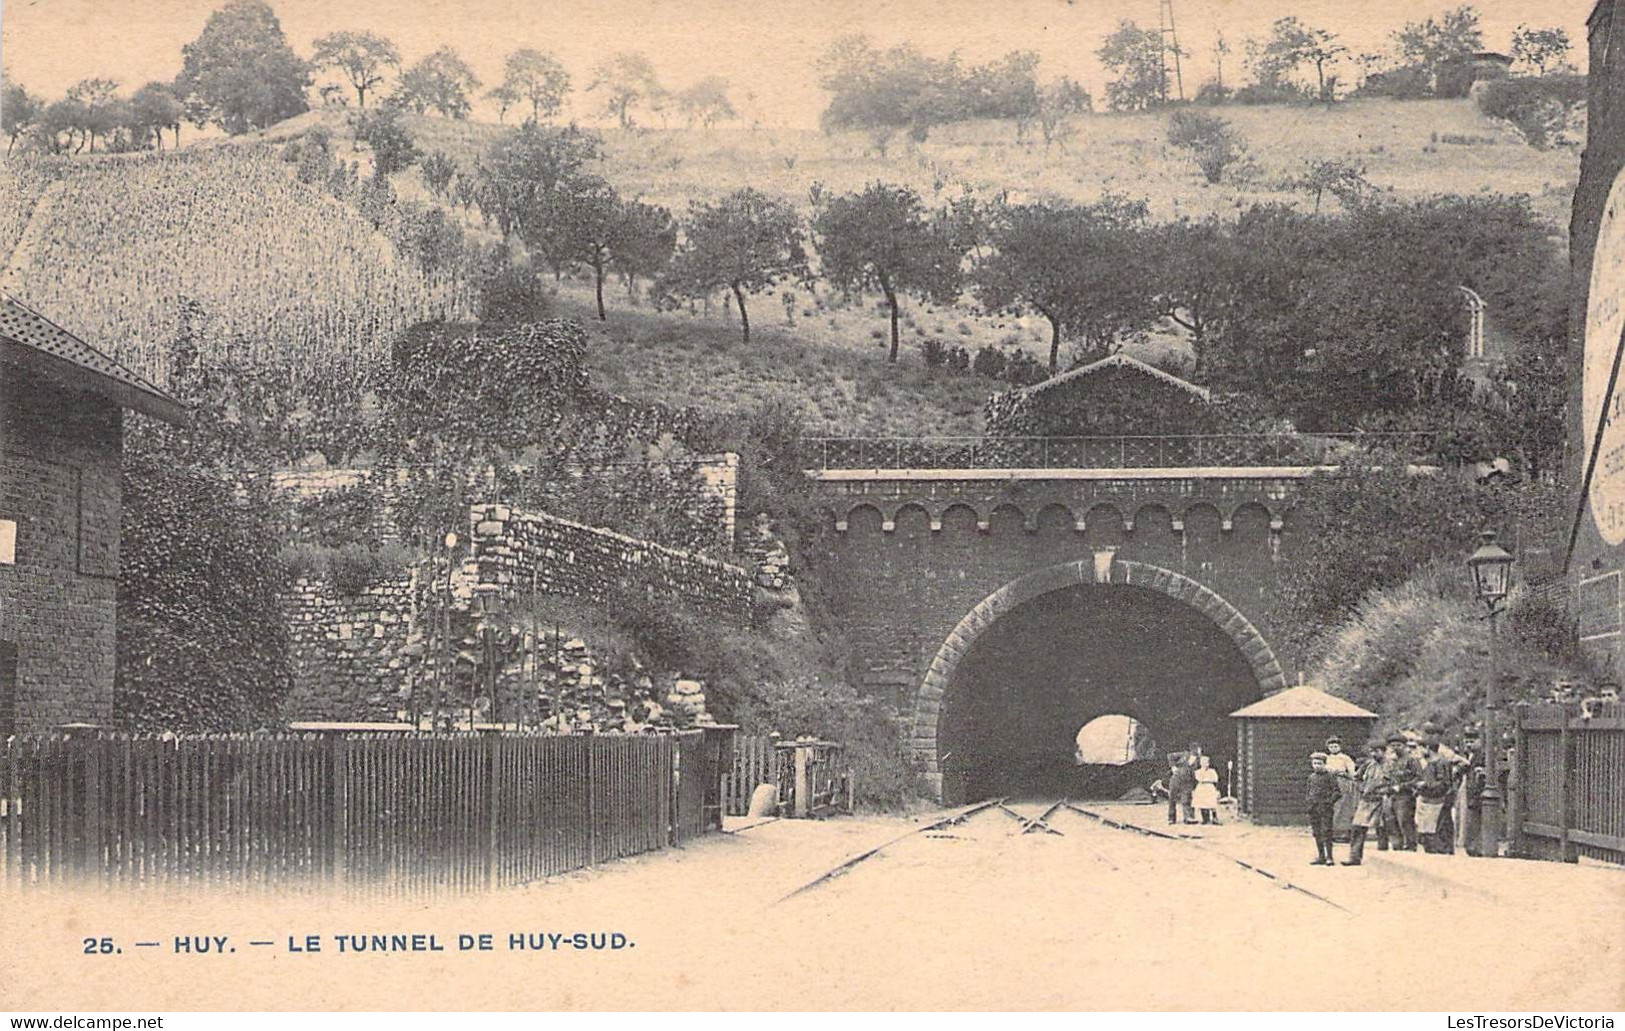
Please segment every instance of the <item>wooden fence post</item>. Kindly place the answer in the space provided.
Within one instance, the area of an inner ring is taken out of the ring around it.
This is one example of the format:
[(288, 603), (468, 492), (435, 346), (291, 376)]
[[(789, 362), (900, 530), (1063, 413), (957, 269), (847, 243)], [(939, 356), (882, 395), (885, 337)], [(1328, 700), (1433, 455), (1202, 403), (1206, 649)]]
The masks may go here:
[(1561, 708), (1559, 751), (1560, 785), (1561, 859), (1567, 863), (1578, 863), (1577, 845), (1572, 839), (1571, 834), (1575, 824), (1575, 792), (1574, 788), (1575, 742), (1570, 726), (1574, 713), (1574, 707), (1565, 703)]
[(585, 737), (587, 817), (588, 861), (589, 867), (597, 865), (598, 848), (596, 812), (596, 785), (595, 770), (597, 750), (595, 746), (597, 738), (593, 734)]
[(1526, 708), (1519, 707), (1515, 709), (1514, 729), (1514, 746), (1508, 778), (1508, 824), (1507, 831), (1509, 856), (1520, 857), (1526, 855), (1526, 845), (1524, 830), (1526, 794), (1524, 780), (1529, 770), (1527, 751), (1527, 734), (1524, 724)]
[(84, 780), (84, 791), (82, 801), (82, 854), (81, 859), (85, 876), (101, 879), (103, 873), (101, 852), (102, 840), (102, 809), (100, 783), (101, 771), (100, 755), (102, 742), (98, 739), (87, 740), (82, 769)]
[(499, 875), (499, 819), (500, 811), (498, 797), (501, 781), (498, 773), (499, 759), (502, 747), (502, 737), (494, 734), (487, 739), (489, 745), (486, 749), (487, 775), (486, 781), (488, 818), (486, 880), (488, 888), (497, 886)]
[(334, 734), (329, 737), (328, 762), (332, 803), (330, 815), (329, 842), (329, 855), (332, 878), (334, 883), (341, 886), (345, 883), (347, 872), (348, 786), (348, 745), (347, 736), (343, 734)]
[(809, 816), (811, 802), (809, 797), (810, 789), (808, 773), (808, 762), (811, 750), (808, 746), (798, 744), (794, 750), (794, 773), (795, 795), (793, 814), (797, 818), (805, 818)]

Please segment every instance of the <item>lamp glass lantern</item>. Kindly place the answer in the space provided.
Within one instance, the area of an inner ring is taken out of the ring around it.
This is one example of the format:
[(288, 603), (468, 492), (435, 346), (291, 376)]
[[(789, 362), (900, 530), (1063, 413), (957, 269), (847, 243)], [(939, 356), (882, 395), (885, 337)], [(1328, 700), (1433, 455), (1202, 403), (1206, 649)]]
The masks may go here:
[(1511, 570), (1514, 557), (1497, 543), (1495, 532), (1482, 532), (1480, 546), (1466, 561), (1472, 573), (1477, 595), (1489, 608), (1494, 609), (1509, 593)]

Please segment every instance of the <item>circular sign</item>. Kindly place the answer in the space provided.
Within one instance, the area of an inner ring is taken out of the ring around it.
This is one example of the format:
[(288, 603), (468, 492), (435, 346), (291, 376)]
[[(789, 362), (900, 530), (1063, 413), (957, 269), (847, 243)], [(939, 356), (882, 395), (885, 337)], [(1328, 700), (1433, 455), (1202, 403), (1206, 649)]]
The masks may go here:
[[(1596, 458), (1587, 500), (1596, 526), (1603, 540), (1612, 547), (1625, 541), (1625, 388), (1625, 367), (1610, 393), (1609, 388), (1625, 327), (1625, 170), (1613, 183), (1600, 220), (1590, 282), (1584, 350), (1583, 407), (1585, 454)], [(1597, 441), (1600, 423), (1602, 441)]]

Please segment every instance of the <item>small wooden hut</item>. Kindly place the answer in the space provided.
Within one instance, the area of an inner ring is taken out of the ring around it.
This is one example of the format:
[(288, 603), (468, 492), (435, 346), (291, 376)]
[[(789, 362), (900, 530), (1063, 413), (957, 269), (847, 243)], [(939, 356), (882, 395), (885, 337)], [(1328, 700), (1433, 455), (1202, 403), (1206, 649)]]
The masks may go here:
[(1341, 738), (1345, 751), (1358, 757), (1372, 732), (1378, 715), (1311, 686), (1297, 686), (1272, 695), (1230, 714), (1237, 722), (1240, 809), (1258, 823), (1277, 825), (1307, 822), (1306, 784), (1310, 766), (1309, 758), (1315, 751), (1324, 751), (1325, 741), (1334, 734)]

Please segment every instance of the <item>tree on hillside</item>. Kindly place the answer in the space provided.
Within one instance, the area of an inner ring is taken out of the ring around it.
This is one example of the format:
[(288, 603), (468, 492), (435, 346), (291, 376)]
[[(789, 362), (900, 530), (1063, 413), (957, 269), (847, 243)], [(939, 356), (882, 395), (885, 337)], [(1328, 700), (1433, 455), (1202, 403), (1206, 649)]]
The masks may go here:
[(1562, 27), (1534, 28), (1521, 24), (1512, 37), (1511, 55), (1515, 61), (1534, 71), (1535, 75), (1544, 75), (1551, 71), (1564, 70), (1567, 66), (1567, 59), (1572, 47), (1568, 33)]
[(1081, 337), (1088, 357), (1105, 355), (1125, 332), (1142, 327), (1154, 318), (1150, 240), (1144, 229), (1146, 204), (1112, 197), (1088, 207), (1044, 202), (1004, 207), (992, 221), (988, 253), (971, 272), (977, 298), (984, 309), (1019, 315), (1034, 311), (1049, 321), (1051, 328), (1049, 367), (1052, 375), (1060, 369), (1060, 347), (1066, 336)]
[(211, 15), (199, 37), (183, 47), (183, 67), (176, 81), (176, 93), (187, 106), (190, 119), (200, 127), (210, 121), (234, 135), (265, 127), (308, 110), (304, 92), (310, 81), (308, 65), (289, 48), (275, 13), (264, 0), (232, 0)]
[(601, 91), (604, 111), (616, 118), (621, 130), (633, 129), (635, 123), (634, 111), (641, 106), (649, 105), (665, 94), (653, 66), (645, 54), (633, 51), (622, 51), (601, 62), (595, 67), (592, 80), (587, 87), (589, 92)]
[(787, 278), (804, 276), (807, 268), (800, 217), (792, 206), (747, 187), (730, 193), (714, 204), (694, 204), (683, 224), (683, 242), (664, 284), (667, 293), (693, 297), (706, 297), (721, 289), (730, 290), (739, 307), (743, 342), (748, 344), (751, 336), (745, 294), (766, 289)]
[(311, 65), (318, 69), (333, 69), (343, 73), (357, 93), (358, 106), (364, 107), (368, 91), (383, 83), (388, 69), (399, 69), (401, 61), (400, 54), (394, 43), (385, 37), (367, 31), (341, 31), (328, 34), (316, 40)]
[(604, 279), (609, 266), (623, 206), (617, 192), (600, 176), (577, 173), (557, 184), (546, 199), (547, 216), (526, 221), (526, 244), (562, 265), (583, 265), (593, 271), (598, 318), (602, 321), (607, 319), (603, 290)]
[(629, 297), (636, 298), (636, 282), (639, 277), (658, 279), (670, 265), (677, 238), (677, 225), (671, 213), (663, 207), (634, 200), (623, 203), (615, 229), (611, 250), (611, 263), (626, 284)]
[(713, 127), (716, 123), (737, 120), (738, 114), (729, 98), (729, 81), (722, 76), (708, 76), (697, 81), (677, 94), (676, 99), (679, 108), (691, 128), (697, 123), (707, 128)]
[(558, 113), (570, 89), (571, 77), (561, 63), (550, 54), (532, 48), (523, 48), (510, 53), (505, 60), (502, 84), (491, 92), (492, 99), (497, 100), (505, 114), (508, 104), (527, 100), (531, 106), (530, 122), (538, 123)]
[(103, 78), (81, 79), (68, 89), (65, 99), (75, 106), (80, 120), (78, 127), (88, 143), (90, 152), (95, 152), (96, 139), (110, 134), (118, 127), (118, 118), (114, 110), (118, 82)]
[(29, 93), (22, 85), (6, 79), (0, 86), (0, 122), (8, 140), (8, 155), (12, 150), (18, 138), (28, 133), (41, 113), (40, 101)]
[(1113, 111), (1134, 111), (1143, 110), (1166, 103), (1168, 98), (1168, 84), (1164, 66), (1165, 45), (1161, 33), (1153, 29), (1143, 29), (1131, 20), (1123, 19), (1115, 31), (1104, 38), (1096, 53), (1103, 66), (1116, 77), (1107, 86), (1106, 101)]
[(1065, 135), (1064, 128), (1070, 118), (1093, 111), (1093, 99), (1087, 88), (1069, 77), (1064, 76), (1053, 82), (1047, 83), (1037, 91), (1036, 115), (1046, 147), (1061, 141)]
[(1188, 109), (1175, 111), (1169, 118), (1167, 133), (1168, 142), (1173, 146), (1190, 151), (1209, 184), (1219, 184), (1225, 171), (1243, 157), (1247, 148), (1245, 140), (1225, 118)]
[(411, 166), (421, 156), (409, 132), (401, 123), (396, 111), (387, 107), (358, 113), (350, 116), (356, 139), (370, 146), (374, 159), (374, 176), (381, 180), (394, 173)]
[(389, 100), (420, 114), (432, 110), (447, 118), (466, 119), (471, 111), (471, 95), (481, 83), (468, 64), (450, 46), (442, 46), (416, 63), (402, 74), (396, 91)]
[(143, 85), (132, 97), (130, 101), (134, 127), (152, 136), (159, 150), (163, 148), (163, 134), (165, 130), (173, 130), (178, 148), (180, 125), (185, 113), (184, 107), (174, 93), (170, 83), (154, 81)]
[(908, 293), (950, 305), (959, 294), (961, 252), (954, 248), (952, 238), (938, 221), (929, 217), (918, 194), (911, 188), (874, 183), (860, 193), (830, 198), (813, 220), (812, 231), (823, 277), (844, 290), (881, 292), (890, 310), (890, 362), (897, 363), (899, 350), (899, 294)]
[(1303, 173), (1285, 182), (1288, 188), (1305, 192), (1314, 197), (1314, 213), (1320, 213), (1324, 195), (1329, 193), (1347, 209), (1362, 203), (1371, 196), (1375, 188), (1366, 177), (1365, 165), (1348, 158), (1331, 158), (1327, 159), (1306, 159)]
[(84, 120), (81, 105), (65, 99), (59, 99), (44, 106), (33, 121), (28, 134), (33, 149), (43, 153), (55, 155), (74, 153), (83, 147), (80, 127)]
[(500, 83), (486, 92), (485, 97), (498, 105), (499, 124), (505, 124), (506, 113), (519, 102), (521, 98), (517, 92), (504, 83)]
[(599, 137), (574, 127), (554, 128), (530, 123), (505, 135), (492, 144), (478, 170), (478, 202), (484, 215), (496, 224), (506, 239), (522, 229), (527, 220), (545, 217), (547, 200), (559, 184), (581, 172), (601, 156)]
[(1249, 40), (1248, 45), (1249, 60), (1259, 85), (1266, 87), (1286, 86), (1304, 63), (1314, 65), (1317, 77), (1317, 96), (1326, 102), (1334, 99), (1337, 77), (1327, 78), (1327, 67), (1348, 51), (1328, 30), (1307, 26), (1294, 16), (1277, 19), (1265, 41)]
[(888, 142), (896, 132), (906, 130), (915, 142), (924, 142), (933, 126), (949, 119), (955, 108), (960, 72), (956, 61), (930, 58), (907, 43), (881, 52), (862, 34), (838, 38), (820, 58), (821, 86), (833, 95), (820, 120), (823, 130), (866, 129), (883, 157)]
[(1424, 21), (1408, 23), (1393, 35), (1394, 42), (1403, 59), (1420, 70), (1437, 87), (1441, 69), (1448, 64), (1468, 58), (1484, 48), (1479, 12), (1472, 5), (1461, 5), (1435, 18), (1431, 16)]
[(1206, 382), (1209, 350), (1223, 341), (1237, 276), (1239, 258), (1233, 227), (1213, 216), (1197, 221), (1186, 218), (1160, 226), (1155, 230), (1156, 310), (1188, 332), (1192, 355), (1192, 377), (1199, 382)]

